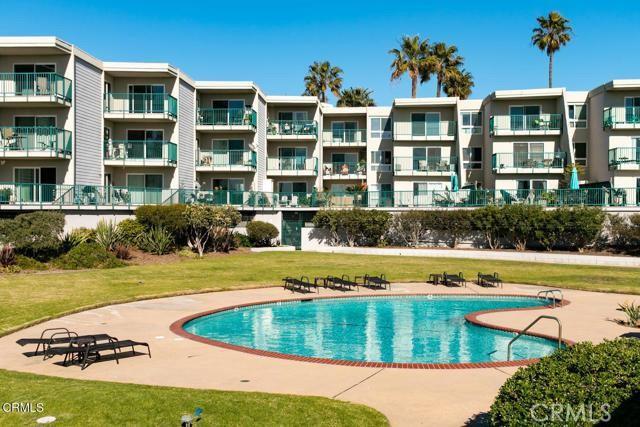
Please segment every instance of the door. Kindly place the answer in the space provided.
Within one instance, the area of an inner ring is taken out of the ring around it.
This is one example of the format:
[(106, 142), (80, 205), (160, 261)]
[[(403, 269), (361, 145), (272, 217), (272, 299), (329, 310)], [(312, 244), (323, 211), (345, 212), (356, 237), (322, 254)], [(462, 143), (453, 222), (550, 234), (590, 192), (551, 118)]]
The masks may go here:
[(286, 211), (282, 213), (281, 242), (283, 245), (294, 246), (297, 250), (301, 249), (302, 233), (302, 229), (306, 221), (310, 221), (313, 216), (313, 212), (292, 212)]
[(40, 194), (42, 202), (51, 202), (55, 200), (56, 194), (56, 168), (47, 167), (43, 167), (40, 169), (41, 189), (41, 194)]
[(128, 190), (131, 196), (131, 204), (160, 204), (162, 201), (162, 194), (163, 176), (160, 174), (127, 174), (127, 182)]
[(640, 97), (625, 97), (625, 123), (640, 123)]
[(279, 150), (279, 156), (280, 170), (305, 170), (306, 148), (302, 147), (280, 147)]
[(162, 159), (163, 155), (163, 130), (127, 130), (127, 141), (126, 146), (127, 158), (136, 159)]
[(17, 149), (24, 150), (49, 150), (54, 149), (57, 141), (56, 116), (16, 116), (14, 118), (16, 145)]
[(353, 174), (357, 172), (358, 157), (358, 153), (332, 153), (332, 170), (334, 174), (339, 174), (344, 175)]
[(429, 147), (427, 150), (427, 163), (429, 171), (439, 171), (442, 167), (442, 147)]
[(523, 199), (527, 197), (528, 197), (531, 187), (530, 181), (528, 180), (518, 180), (517, 183), (517, 196), (519, 199)]
[(222, 205), (229, 204), (238, 205), (242, 205), (244, 188), (244, 179), (240, 178), (233, 178), (229, 179), (212, 179), (212, 187), (214, 190), (214, 203)]
[(513, 161), (512, 165), (507, 165), (507, 167), (511, 166), (512, 167), (525, 167), (528, 161), (529, 157), (529, 147), (528, 143), (513, 143)]
[(164, 85), (131, 85), (129, 88), (129, 112), (134, 113), (162, 113), (164, 110)]
[(436, 136), (440, 135), (440, 113), (426, 113), (426, 136)]
[(53, 84), (50, 72), (55, 74), (55, 64), (14, 64), (15, 91), (17, 96), (28, 95), (48, 95), (53, 93)]
[(40, 202), (40, 190), (39, 186), (40, 182), (40, 168), (16, 168), (14, 171), (14, 180), (16, 188), (15, 191), (15, 198), (17, 202), (21, 203)]
[(427, 171), (427, 153), (426, 148), (413, 148), (413, 167), (412, 165), (414, 171)]
[(393, 193), (392, 184), (387, 183), (379, 185), (380, 191), (380, 207), (393, 207)]
[(510, 112), (511, 130), (521, 130), (530, 129), (534, 128), (535, 123), (539, 122), (540, 110), (540, 106), (510, 106)]

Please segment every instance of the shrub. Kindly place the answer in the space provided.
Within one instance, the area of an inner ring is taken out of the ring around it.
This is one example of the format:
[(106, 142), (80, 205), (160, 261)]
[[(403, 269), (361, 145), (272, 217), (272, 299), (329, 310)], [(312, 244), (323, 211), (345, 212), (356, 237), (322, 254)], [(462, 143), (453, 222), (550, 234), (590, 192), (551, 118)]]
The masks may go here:
[(69, 270), (99, 268), (114, 268), (126, 265), (116, 258), (115, 255), (105, 249), (96, 243), (81, 243), (65, 254), (54, 260), (54, 265), (59, 268)]
[(145, 205), (137, 208), (135, 212), (136, 219), (147, 231), (154, 227), (162, 227), (170, 233), (177, 244), (181, 245), (186, 242), (187, 224), (184, 214), (187, 205)]
[(441, 223), (439, 228), (449, 236), (449, 246), (455, 248), (461, 240), (469, 237), (473, 231), (472, 220), (472, 216), (470, 212), (466, 210), (453, 210), (449, 211), (445, 211), (439, 212), (439, 216)]
[(602, 230), (606, 215), (600, 208), (590, 207), (574, 207), (567, 211), (567, 223), (564, 232), (563, 241), (570, 249), (577, 250), (581, 252), (587, 247), (593, 245), (596, 241)]
[(146, 231), (145, 227), (139, 221), (135, 219), (125, 219), (118, 223), (118, 229), (120, 236), (121, 242), (126, 245), (131, 246), (138, 246), (138, 240), (142, 234)]
[(40, 211), (31, 213), (18, 215), (13, 219), (0, 220), (0, 242), (10, 243), (14, 246), (16, 253), (32, 257), (41, 260), (46, 260), (58, 254), (61, 247), (61, 243), (59, 237), (62, 234), (65, 222), (64, 214), (57, 212)]
[[(555, 426), (596, 424), (599, 420), (606, 421), (610, 413), (612, 425), (625, 425), (640, 413), (640, 400), (637, 395), (640, 388), (640, 340), (623, 338), (595, 345), (588, 342), (583, 342), (559, 351), (535, 364), (520, 369), (504, 383), (490, 410), (491, 425), (501, 426), (541, 424)], [(585, 417), (592, 415), (593, 422), (572, 418), (580, 408), (584, 408)], [(560, 415), (552, 419), (551, 411), (555, 408), (561, 408)], [(539, 419), (536, 423), (533, 414)], [(568, 407), (574, 411), (569, 413)]]
[(607, 236), (612, 247), (618, 250), (633, 253), (638, 253), (640, 250), (640, 214), (635, 214), (627, 217), (619, 215), (608, 215), (605, 228)]
[(0, 245), (0, 267), (7, 267), (16, 264), (16, 256), (15, 251), (13, 245), (9, 244)]
[(273, 224), (260, 221), (250, 221), (247, 226), (247, 237), (253, 246), (261, 247), (272, 246), (272, 241), (278, 237), (279, 233), (278, 229)]
[(46, 270), (50, 267), (48, 265), (32, 258), (27, 257), (22, 255), (16, 255), (16, 266), (23, 270), (34, 270), (39, 271)]
[(170, 233), (162, 227), (158, 226), (154, 226), (150, 230), (146, 231), (139, 237), (138, 242), (139, 246), (143, 251), (158, 255), (163, 255), (170, 252), (174, 242)]
[(234, 234), (235, 242), (235, 246), (238, 247), (252, 247), (252, 244), (249, 238), (246, 234), (236, 233)]
[(471, 219), (472, 227), (483, 235), (487, 246), (491, 249), (498, 249), (500, 246), (500, 242), (503, 237), (503, 231), (502, 227), (503, 217), (503, 212), (501, 208), (494, 205), (490, 205), (474, 210), (471, 215)]
[(74, 229), (69, 232), (64, 234), (60, 239), (61, 243), (61, 249), (63, 252), (67, 252), (76, 246), (82, 243), (95, 241), (95, 231), (91, 229), (81, 228), (77, 228), (79, 229)]
[(116, 257), (117, 258), (123, 260), (128, 260), (132, 258), (131, 253), (129, 246), (122, 244), (117, 244), (114, 249), (113, 252)]
[(523, 251), (526, 249), (527, 243), (535, 239), (536, 233), (543, 221), (544, 210), (539, 206), (533, 205), (515, 204), (502, 207), (502, 219), (500, 227), (500, 234), (502, 235), (514, 244), (516, 250)]
[(424, 240), (427, 231), (424, 225), (424, 211), (411, 210), (399, 213), (393, 217), (390, 227), (390, 235), (393, 241), (400, 244), (408, 246), (418, 246), (420, 242)]
[(627, 325), (634, 326), (640, 326), (640, 304), (636, 305), (633, 301), (631, 302), (626, 302), (618, 305), (617, 311), (621, 311), (625, 314), (627, 318), (625, 322)]
[(312, 220), (315, 226), (329, 231), (331, 236), (331, 243), (335, 245), (338, 244), (346, 244), (351, 247), (356, 246), (375, 246), (381, 243), (383, 238), (388, 231), (391, 223), (391, 214), (385, 211), (365, 210), (355, 208), (351, 210), (322, 210), (317, 213)]
[(234, 246), (235, 242), (234, 235), (232, 229), (241, 221), (241, 215), (235, 208), (228, 206), (187, 205), (184, 211), (184, 218), (187, 225), (187, 243), (190, 248), (197, 251), (201, 258), (208, 247), (215, 251), (228, 251)]
[(117, 245), (121, 243), (121, 237), (119, 229), (114, 221), (108, 221), (100, 220), (97, 224), (95, 231), (95, 242), (104, 249), (109, 251), (113, 251)]

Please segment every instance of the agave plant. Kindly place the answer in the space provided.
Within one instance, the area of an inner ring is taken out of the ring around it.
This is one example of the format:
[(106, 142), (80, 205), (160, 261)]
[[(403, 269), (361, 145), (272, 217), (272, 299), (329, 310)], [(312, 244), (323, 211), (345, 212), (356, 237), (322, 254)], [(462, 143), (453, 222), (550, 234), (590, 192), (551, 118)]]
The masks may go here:
[(113, 251), (118, 244), (122, 242), (121, 234), (120, 230), (119, 230), (115, 221), (108, 221), (100, 220), (97, 224), (95, 231), (95, 242), (100, 246), (109, 251)]
[(623, 312), (627, 317), (626, 324), (632, 326), (640, 326), (640, 304), (637, 305), (633, 302), (624, 302), (626, 303), (619, 304), (617, 310)]
[(146, 252), (158, 255), (162, 255), (167, 253), (170, 251), (173, 244), (173, 239), (171, 234), (164, 228), (159, 226), (155, 226), (141, 235), (139, 239), (139, 247)]

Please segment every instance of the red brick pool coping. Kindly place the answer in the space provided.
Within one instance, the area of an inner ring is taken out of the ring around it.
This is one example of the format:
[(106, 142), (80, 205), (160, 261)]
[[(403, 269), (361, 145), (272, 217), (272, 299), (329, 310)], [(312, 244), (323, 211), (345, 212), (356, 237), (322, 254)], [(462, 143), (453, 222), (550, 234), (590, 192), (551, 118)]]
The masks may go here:
[[(232, 344), (199, 336), (188, 332), (184, 329), (184, 325), (190, 321), (205, 316), (226, 311), (254, 306), (307, 300), (353, 298), (398, 297), (423, 296), (446, 296), (499, 297), (518, 297), (540, 299), (536, 296), (517, 294), (473, 294), (469, 293), (461, 294), (433, 293), (410, 293), (408, 294), (384, 294), (360, 296), (350, 295), (322, 296), (303, 298), (270, 300), (234, 305), (198, 313), (180, 319), (170, 324), (170, 330), (180, 336), (198, 342), (222, 348), (255, 355), (295, 361), (307, 362), (356, 367), (382, 368), (419, 369), (469, 369), (525, 366), (537, 362), (538, 358), (509, 361), (480, 362), (470, 363), (402, 363), (355, 361), (301, 356), (257, 349)], [(467, 321), (478, 326), (501, 331), (518, 333), (522, 330), (492, 324), (479, 320), (478, 317), (482, 315), (492, 313), (514, 311), (537, 310), (551, 307), (551, 305), (542, 305), (542, 306), (488, 310), (473, 312), (464, 316)], [(556, 341), (557, 337), (528, 331), (524, 334), (537, 337)], [(568, 305), (569, 301), (565, 299), (561, 300), (555, 299), (557, 307)], [(573, 341), (563, 339), (562, 342), (566, 345), (574, 345)]]

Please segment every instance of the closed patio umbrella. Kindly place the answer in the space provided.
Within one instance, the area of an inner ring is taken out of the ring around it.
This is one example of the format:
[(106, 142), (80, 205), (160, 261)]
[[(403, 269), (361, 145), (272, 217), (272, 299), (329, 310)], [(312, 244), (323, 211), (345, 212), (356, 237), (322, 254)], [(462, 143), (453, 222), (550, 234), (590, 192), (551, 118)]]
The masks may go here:
[(459, 189), (458, 179), (457, 174), (453, 174), (451, 177), (451, 187), (453, 192), (457, 192)]
[(573, 166), (570, 179), (570, 184), (569, 188), (572, 190), (578, 190), (579, 188), (578, 174), (577, 170), (575, 166)]

